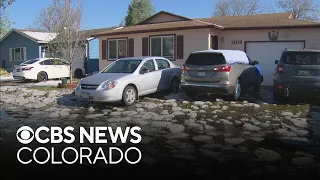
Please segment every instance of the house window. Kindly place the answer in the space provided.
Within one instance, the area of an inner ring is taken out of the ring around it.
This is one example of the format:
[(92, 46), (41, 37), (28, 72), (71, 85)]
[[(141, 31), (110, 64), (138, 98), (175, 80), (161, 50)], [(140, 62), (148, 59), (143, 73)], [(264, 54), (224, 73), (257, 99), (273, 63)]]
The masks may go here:
[(108, 40), (108, 59), (110, 60), (114, 60), (127, 57), (127, 39), (116, 39), (114, 40)]
[(174, 36), (160, 36), (158, 37), (151, 37), (150, 40), (150, 55), (153, 56), (159, 56), (164, 57), (168, 59), (173, 60), (174, 58)]
[(22, 61), (26, 60), (26, 47), (20, 47), (18, 48), (9, 48), (9, 60), (12, 61)]

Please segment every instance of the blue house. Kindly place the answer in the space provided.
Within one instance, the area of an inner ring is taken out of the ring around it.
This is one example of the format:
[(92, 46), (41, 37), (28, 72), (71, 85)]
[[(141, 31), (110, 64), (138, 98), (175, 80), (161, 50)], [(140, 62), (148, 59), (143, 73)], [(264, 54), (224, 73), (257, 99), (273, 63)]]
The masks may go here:
[(13, 29), (5, 35), (0, 41), (0, 67), (8, 70), (8, 71), (12, 70), (14, 66), (19, 64), (26, 60), (36, 58), (42, 58), (46, 57), (45, 47), (48, 42), (56, 37), (56, 34), (42, 31), (37, 31), (18, 29)]
[(87, 50), (87, 58), (86, 67), (86, 71), (88, 74), (97, 71), (99, 71), (99, 50), (99, 40), (98, 38), (90, 37), (94, 34), (100, 33), (111, 30), (116, 28), (118, 27), (111, 27), (107, 28), (101, 28), (97, 29), (85, 30), (84, 33), (87, 38), (87, 45), (88, 43)]
[[(46, 44), (57, 36), (57, 34), (43, 31), (39, 31), (20, 29), (13, 29), (5, 35), (0, 41), (0, 68), (3, 68), (9, 71), (13, 69), (14, 65), (17, 65), (27, 60), (37, 58), (44, 58), (50, 55), (46, 52)], [(94, 34), (114, 29), (117, 27), (112, 27), (106, 28), (84, 30), (83, 33), (86, 39), (85, 38), (86, 43), (85, 50), (86, 53), (83, 59), (84, 64), (83, 65), (84, 73), (88, 74), (99, 70), (99, 41), (97, 38), (91, 37), (93, 33)]]

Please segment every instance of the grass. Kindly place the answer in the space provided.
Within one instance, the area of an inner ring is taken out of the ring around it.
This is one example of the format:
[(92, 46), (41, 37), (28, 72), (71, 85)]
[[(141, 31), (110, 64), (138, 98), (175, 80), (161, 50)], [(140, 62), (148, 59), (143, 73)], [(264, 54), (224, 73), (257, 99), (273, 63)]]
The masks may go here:
[(27, 88), (30, 89), (42, 91), (50, 91), (57, 90), (62, 89), (57, 87), (58, 86), (37, 86), (35, 87), (31, 87)]

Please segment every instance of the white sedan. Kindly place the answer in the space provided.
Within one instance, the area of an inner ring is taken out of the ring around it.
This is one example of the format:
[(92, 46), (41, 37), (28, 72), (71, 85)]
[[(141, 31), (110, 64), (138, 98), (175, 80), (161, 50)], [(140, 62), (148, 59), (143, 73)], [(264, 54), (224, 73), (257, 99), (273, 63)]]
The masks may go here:
[[(68, 78), (70, 75), (70, 66), (68, 62), (64, 60), (56, 58), (39, 58), (30, 60), (24, 62), (19, 65), (14, 66), (14, 69), (12, 73), (14, 79), (26, 80), (30, 80), (45, 81), (49, 79), (64, 78), (64, 77)], [(76, 67), (73, 67), (73, 72), (77, 72), (80, 70)], [(80, 68), (81, 71), (84, 72), (84, 68)]]
[(98, 102), (114, 102), (123, 101), (124, 104), (129, 106), (135, 103), (139, 96), (151, 94), (159, 91), (168, 90), (177, 93), (179, 89), (181, 73), (181, 68), (177, 66), (167, 59), (162, 57), (133, 57), (129, 58), (123, 58), (114, 62), (98, 73), (85, 78), (80, 81), (75, 91), (76, 96), (84, 100)]

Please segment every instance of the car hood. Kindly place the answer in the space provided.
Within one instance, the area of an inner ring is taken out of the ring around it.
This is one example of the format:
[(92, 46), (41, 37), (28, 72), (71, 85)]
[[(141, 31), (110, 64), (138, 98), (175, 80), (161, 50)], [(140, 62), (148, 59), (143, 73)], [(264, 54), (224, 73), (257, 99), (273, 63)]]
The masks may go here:
[(87, 77), (81, 80), (81, 84), (86, 84), (99, 85), (104, 82), (112, 80), (116, 80), (129, 74), (125, 73), (99, 73)]

